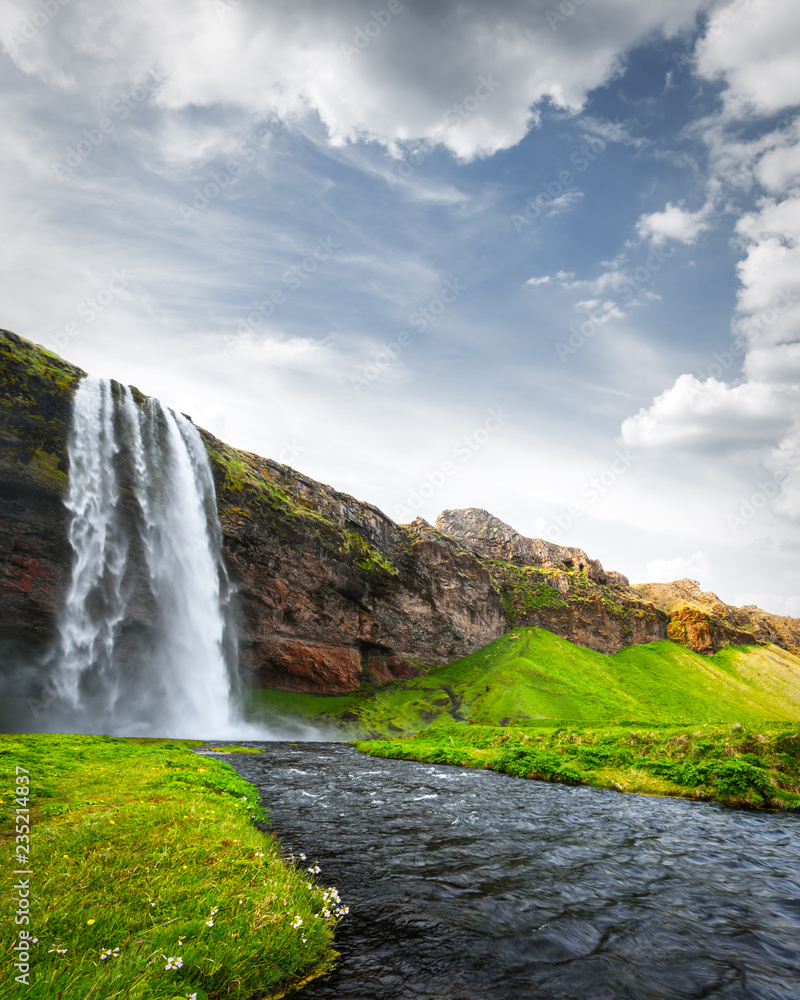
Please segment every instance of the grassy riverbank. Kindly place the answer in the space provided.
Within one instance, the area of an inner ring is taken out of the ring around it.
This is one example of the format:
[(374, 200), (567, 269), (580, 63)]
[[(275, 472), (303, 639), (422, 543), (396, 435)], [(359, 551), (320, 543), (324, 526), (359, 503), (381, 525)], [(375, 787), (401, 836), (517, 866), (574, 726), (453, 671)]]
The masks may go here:
[(409, 738), (356, 742), (357, 749), (374, 756), (485, 768), (521, 777), (614, 789), (620, 791), (718, 801), (733, 807), (800, 810), (800, 727), (791, 723), (762, 724), (757, 726), (727, 725), (676, 726), (540, 727), (499, 727), (456, 724), (434, 726)]
[[(48, 1000), (172, 1000), (282, 995), (283, 989), (326, 967), (333, 958), (333, 932), (340, 906), (331, 891), (317, 884), (314, 859), (283, 859), (274, 840), (260, 832), (252, 821), (264, 818), (257, 791), (223, 761), (193, 754), (194, 741), (38, 735), (0, 735), (0, 849), (3, 853), (0, 940), (3, 952), (0, 995)], [(29, 986), (16, 982), (14, 946), (25, 940), (25, 930), (30, 938)], [(15, 870), (31, 870), (29, 908), (24, 905)], [(18, 922), (17, 913), (29, 913), (29, 923)]]

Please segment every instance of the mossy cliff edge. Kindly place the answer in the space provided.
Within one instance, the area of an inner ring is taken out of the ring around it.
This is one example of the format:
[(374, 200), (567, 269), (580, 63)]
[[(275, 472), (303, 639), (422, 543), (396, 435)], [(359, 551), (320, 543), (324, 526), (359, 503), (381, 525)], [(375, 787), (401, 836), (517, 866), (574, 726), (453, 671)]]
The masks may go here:
[(4, 330), (0, 334), (0, 659), (7, 661), (22, 660), (49, 644), (55, 622), (54, 611), (68, 583), (71, 557), (67, 535), (68, 519), (63, 497), (68, 485), (68, 464), (66, 443), (71, 421), (71, 402), (74, 388), (85, 374), (82, 370)]
[[(704, 654), (731, 644), (772, 642), (791, 651), (800, 652), (800, 622), (751, 609), (733, 609), (690, 582), (632, 587), (623, 575), (609, 572), (580, 550), (525, 538), (483, 510), (445, 511), (433, 526), (421, 519), (399, 526), (377, 509), (275, 462), (232, 448), (201, 430), (214, 470), (226, 561), (238, 588), (237, 615), (243, 668), (252, 686), (325, 693), (355, 690), (364, 681), (376, 683), (423, 674), (428, 666), (452, 662), (491, 642), (514, 626), (537, 626), (604, 654), (630, 645), (670, 639)], [(9, 332), (0, 333), (0, 648), (21, 655), (40, 653), (48, 644), (69, 576), (71, 557), (63, 497), (68, 481), (67, 443), (72, 395), (83, 371)], [(146, 628), (152, 613), (143, 594), (125, 628)]]

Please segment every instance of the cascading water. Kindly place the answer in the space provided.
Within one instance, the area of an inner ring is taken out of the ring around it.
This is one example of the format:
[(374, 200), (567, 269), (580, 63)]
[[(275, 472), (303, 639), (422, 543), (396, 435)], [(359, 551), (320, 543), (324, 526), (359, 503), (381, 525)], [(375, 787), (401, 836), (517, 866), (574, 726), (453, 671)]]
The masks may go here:
[(128, 388), (92, 376), (83, 380), (76, 393), (69, 446), (70, 488), (66, 503), (72, 517), (68, 537), (73, 549), (72, 578), (59, 623), (59, 639), (51, 676), (52, 722), (56, 727), (125, 735), (151, 735), (220, 738), (244, 728), (237, 719), (236, 644), (230, 616), (231, 587), (220, 552), (221, 538), (211, 468), (199, 433), (190, 421), (151, 399), (138, 406)]

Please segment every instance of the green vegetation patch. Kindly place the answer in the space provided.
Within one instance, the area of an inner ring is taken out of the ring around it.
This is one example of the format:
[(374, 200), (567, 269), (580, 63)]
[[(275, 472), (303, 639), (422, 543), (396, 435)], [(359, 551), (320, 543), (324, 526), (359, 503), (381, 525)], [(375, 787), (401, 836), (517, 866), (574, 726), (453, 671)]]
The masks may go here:
[(73, 391), (84, 374), (82, 370), (46, 350), (7, 331), (0, 330), (0, 470), (11, 471), (48, 492), (62, 493), (68, 484), (66, 444), (71, 418), (71, 407)]
[(243, 543), (255, 549), (260, 528), (287, 541), (298, 535), (316, 538), (321, 548), (349, 564), (354, 574), (372, 576), (385, 588), (400, 572), (388, 555), (357, 531), (342, 525), (320, 496), (306, 497), (299, 478), (293, 483), (291, 470), (287, 470), (287, 479), (279, 482), (269, 463), (257, 455), (232, 448), (206, 432), (201, 432), (215, 475), (219, 512), (223, 525), (237, 525), (243, 528)]
[[(561, 608), (567, 604), (567, 598), (556, 585), (557, 578), (563, 574), (559, 571), (527, 566), (521, 566), (497, 560), (486, 560), (509, 621), (512, 625), (518, 620), (533, 612), (548, 608)], [(573, 600), (578, 589), (586, 580), (576, 573), (571, 573), (569, 582)]]
[(704, 725), (698, 729), (669, 726), (646, 729), (624, 726), (597, 728), (507, 729), (454, 723), (435, 726), (408, 738), (357, 742), (357, 749), (374, 756), (492, 769), (519, 777), (613, 789), (621, 791), (719, 801), (731, 807), (800, 811), (800, 730), (796, 725), (776, 723), (757, 727)]
[[(5, 957), (4, 983), (23, 973), (12, 965), (20, 943), (29, 942), (28, 985), (13, 983), (20, 996), (53, 1000), (59, 997), (86, 1000), (168, 1000), (277, 995), (331, 964), (334, 927), (343, 910), (335, 890), (316, 884), (317, 866), (303, 859), (284, 859), (275, 840), (262, 834), (252, 821), (265, 818), (257, 790), (225, 762), (191, 752), (197, 741), (38, 734), (0, 736), (0, 846), (5, 856), (2, 876), (2, 946)], [(21, 902), (20, 878), (29, 878), (28, 906)]]
[(622, 635), (630, 637), (637, 619), (653, 618), (653, 611), (642, 607), (627, 607), (619, 602), (619, 595), (608, 586), (590, 579), (586, 571), (566, 568), (558, 569), (518, 565), (497, 559), (483, 560), (491, 576), (493, 586), (500, 599), (510, 625), (524, 624), (526, 620), (536, 620), (539, 613), (544, 611), (555, 613), (566, 610), (579, 614), (584, 610), (592, 614), (601, 604), (607, 614), (618, 620)]
[(758, 724), (771, 720), (796, 721), (800, 716), (800, 658), (775, 646), (727, 647), (712, 656), (703, 656), (671, 641), (629, 646), (610, 657), (574, 644), (542, 629), (521, 626), (452, 665), (429, 668), (425, 676), (378, 686), (366, 685), (351, 694), (328, 696), (275, 691), (253, 691), (248, 694), (251, 716), (267, 723), (293, 717), (352, 738), (411, 735), (439, 718), (485, 725), (593, 725), (624, 721), (655, 724), (732, 723)]

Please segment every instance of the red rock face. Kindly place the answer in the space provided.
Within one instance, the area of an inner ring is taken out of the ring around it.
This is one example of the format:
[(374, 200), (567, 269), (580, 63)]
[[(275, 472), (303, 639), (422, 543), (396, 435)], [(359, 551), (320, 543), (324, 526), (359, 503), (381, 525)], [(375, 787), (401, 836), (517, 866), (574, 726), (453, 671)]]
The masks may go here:
[(358, 688), (361, 680), (361, 661), (353, 647), (343, 646), (337, 648), (327, 644), (305, 642), (298, 639), (275, 637), (260, 644), (246, 655), (247, 663), (256, 672), (264, 686), (293, 690), (312, 691), (351, 691)]
[(670, 640), (684, 645), (696, 652), (707, 655), (715, 653), (718, 648), (712, 623), (708, 616), (697, 610), (689, 607), (682, 607), (673, 612), (667, 630), (667, 636)]
[(349, 691), (362, 682), (378, 683), (420, 675), (423, 664), (448, 663), (503, 634), (508, 624), (487, 568), (453, 539), (439, 539), (425, 521), (404, 527), (394, 524), (379, 511), (274, 463), (251, 456), (263, 477), (290, 496), (302, 496), (327, 518), (323, 523), (305, 507), (291, 511), (268, 502), (255, 490), (226, 490), (224, 477), (218, 475), (226, 560), (237, 589), (237, 624), (248, 683), (278, 688), (313, 691)]
[(55, 629), (56, 618), (69, 582), (71, 554), (66, 535), (68, 523), (64, 506), (59, 497), (20, 488), (20, 484), (0, 480), (0, 622), (0, 639), (11, 641), (22, 650), (38, 652), (45, 648)]

